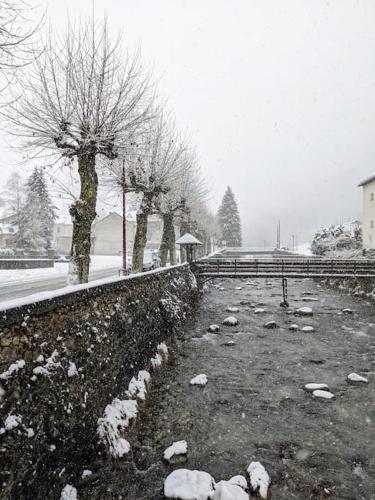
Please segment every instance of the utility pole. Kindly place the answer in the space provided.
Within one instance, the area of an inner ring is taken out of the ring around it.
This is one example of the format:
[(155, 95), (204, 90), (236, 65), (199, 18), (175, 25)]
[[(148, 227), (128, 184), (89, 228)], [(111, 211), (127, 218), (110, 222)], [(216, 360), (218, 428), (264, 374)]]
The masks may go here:
[(125, 161), (123, 158), (122, 165), (122, 176), (121, 180), (122, 196), (122, 251), (123, 255), (122, 268), (122, 274), (125, 275), (127, 274), (127, 251), (126, 228), (126, 188), (125, 165)]
[(296, 236), (292, 235), (292, 251), (296, 250), (295, 249), (295, 237)]
[(279, 219), (277, 226), (277, 249), (280, 249), (281, 247), (281, 223)]

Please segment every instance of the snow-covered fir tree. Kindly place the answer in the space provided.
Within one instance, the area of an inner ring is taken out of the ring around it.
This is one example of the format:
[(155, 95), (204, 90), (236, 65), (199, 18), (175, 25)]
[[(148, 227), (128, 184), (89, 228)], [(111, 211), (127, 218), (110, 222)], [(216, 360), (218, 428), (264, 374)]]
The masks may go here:
[(29, 250), (34, 250), (45, 251), (51, 248), (54, 222), (56, 218), (56, 209), (53, 205), (50, 198), (44, 174), (42, 168), (35, 167), (32, 173), (26, 183), (26, 197), (20, 213), (19, 225), (17, 237), (17, 247)]
[(238, 247), (242, 245), (241, 226), (240, 217), (236, 201), (233, 193), (230, 187), (228, 186), (218, 210), (217, 216), (221, 234), (220, 237), (220, 244), (229, 247)]

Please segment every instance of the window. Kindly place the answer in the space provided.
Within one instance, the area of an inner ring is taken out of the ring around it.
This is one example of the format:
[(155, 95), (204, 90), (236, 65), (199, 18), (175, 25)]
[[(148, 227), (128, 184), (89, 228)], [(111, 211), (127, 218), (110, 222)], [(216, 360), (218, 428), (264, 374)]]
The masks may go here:
[(374, 221), (370, 221), (370, 228), (373, 229), (374, 227)]
[(370, 201), (374, 201), (374, 193), (371, 193), (370, 196)]

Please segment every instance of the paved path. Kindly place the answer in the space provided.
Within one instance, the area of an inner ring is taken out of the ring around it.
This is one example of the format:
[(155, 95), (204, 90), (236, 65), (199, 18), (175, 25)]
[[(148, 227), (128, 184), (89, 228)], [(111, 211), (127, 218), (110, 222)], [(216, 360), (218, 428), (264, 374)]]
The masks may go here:
[[(223, 282), (224, 291), (213, 288), (205, 295), (196, 318), (179, 341), (177, 351), (171, 362), (154, 381), (149, 399), (134, 429), (131, 439), (136, 467), (107, 465), (101, 472), (96, 493), (105, 497), (110, 486), (112, 498), (125, 498), (129, 500), (161, 499), (163, 480), (174, 468), (183, 467), (209, 471), (217, 481), (242, 473), (252, 460), (260, 460), (271, 476), (273, 498), (279, 500), (336, 498), (340, 499), (375, 500), (375, 310), (373, 304), (322, 288), (310, 280), (294, 280), (289, 283), (290, 302), (293, 309), (304, 306), (313, 307), (314, 315), (310, 318), (295, 317), (279, 307), (281, 288), (280, 280), (273, 280), (269, 286), (259, 279), (252, 285), (229, 279)], [(181, 439), (187, 439), (189, 451), (187, 463), (170, 467), (162, 462), (163, 450), (172, 443)], [(220, 334), (207, 334), (206, 329), (212, 323), (219, 323), (230, 314), (224, 311), (227, 306), (237, 306), (241, 312), (232, 314), (241, 321), (238, 327), (221, 327)], [(315, 399), (303, 389), (308, 382), (327, 383), (336, 397), (331, 401)], [(347, 385), (346, 378), (351, 371), (367, 376), (371, 383), (358, 387)], [(208, 384), (203, 388), (189, 385), (190, 378), (200, 373), (207, 374)], [(313, 333), (288, 330), (291, 323), (313, 326), (317, 330)], [(270, 320), (276, 320), (280, 328), (268, 331), (263, 325)], [(253, 306), (265, 308), (265, 313), (255, 314)], [(354, 314), (343, 314), (342, 309), (350, 307)]]

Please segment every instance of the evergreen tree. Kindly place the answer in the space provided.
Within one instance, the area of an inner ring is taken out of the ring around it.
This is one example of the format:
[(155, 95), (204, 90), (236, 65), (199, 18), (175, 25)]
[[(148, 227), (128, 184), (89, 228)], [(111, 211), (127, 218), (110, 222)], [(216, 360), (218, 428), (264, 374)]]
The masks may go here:
[(52, 204), (50, 199), (46, 182), (42, 168), (35, 167), (26, 184), (26, 198), (21, 210), (17, 238), (17, 247), (29, 250), (47, 250), (51, 248), (53, 232), (53, 225), (56, 218), (56, 209)]
[(217, 216), (219, 224), (221, 236), (220, 239), (220, 244), (229, 247), (239, 247), (242, 245), (241, 226), (240, 217), (236, 201), (235, 200), (234, 195), (230, 187), (228, 186), (223, 198), (222, 202), (218, 210)]

